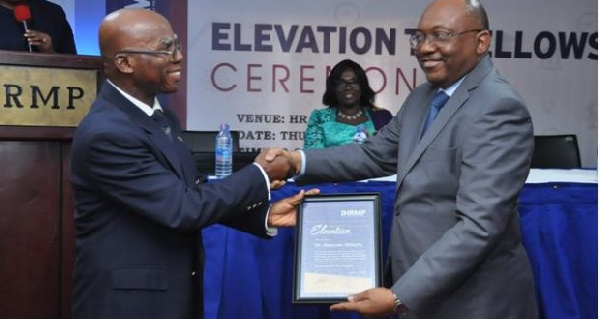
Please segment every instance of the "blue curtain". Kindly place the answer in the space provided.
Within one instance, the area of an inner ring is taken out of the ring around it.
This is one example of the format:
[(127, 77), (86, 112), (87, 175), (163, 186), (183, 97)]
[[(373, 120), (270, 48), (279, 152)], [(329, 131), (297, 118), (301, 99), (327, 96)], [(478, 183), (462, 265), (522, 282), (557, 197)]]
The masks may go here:
[[(536, 282), (541, 318), (597, 318), (597, 266), (597, 184), (582, 184), (560, 183), (556, 184), (527, 184), (520, 197), (520, 210), (523, 241), (531, 260)], [(295, 229), (280, 229), (278, 236), (270, 240), (265, 240), (218, 225), (206, 229), (203, 236), (206, 249), (205, 292), (205, 319), (262, 318), (266, 319), (297, 318), (362, 318), (358, 315), (346, 313), (330, 313), (327, 305), (292, 305)], [(386, 258), (388, 249), (389, 229), (393, 214), (395, 186), (394, 182), (353, 182), (347, 183), (317, 185), (325, 193), (343, 193), (380, 192), (382, 200), (382, 258)], [(302, 188), (289, 184), (272, 193), (273, 201), (295, 194)]]

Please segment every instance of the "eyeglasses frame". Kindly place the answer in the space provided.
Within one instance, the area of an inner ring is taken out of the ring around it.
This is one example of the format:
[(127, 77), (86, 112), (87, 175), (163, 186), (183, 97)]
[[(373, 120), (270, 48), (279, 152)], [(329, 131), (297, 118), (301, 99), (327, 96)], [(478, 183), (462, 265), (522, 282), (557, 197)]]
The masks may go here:
[[(418, 30), (410, 36), (409, 41), (411, 48), (415, 49), (424, 44), (428, 42), (432, 43), (436, 45), (444, 44), (453, 38), (469, 33), (475, 32), (488, 31), (485, 29), (471, 29), (457, 32), (449, 32), (447, 37), (443, 39), (439, 39), (433, 38), (433, 33), (426, 33)], [(422, 40), (418, 40), (417, 37), (422, 34)], [(434, 31), (439, 33), (441, 31)]]
[(356, 81), (355, 82), (345, 81), (341, 79), (334, 81), (334, 87), (337, 89), (344, 89), (348, 88), (353, 89), (357, 89), (361, 87), (361, 86), (360, 82)]
[(118, 51), (115, 55), (116, 57), (122, 54), (131, 54), (154, 55), (168, 55), (172, 60), (176, 59), (177, 52), (182, 53), (181, 47), (181, 43), (176, 39), (174, 42), (174, 48), (170, 50), (156, 50), (134, 49), (126, 49)]

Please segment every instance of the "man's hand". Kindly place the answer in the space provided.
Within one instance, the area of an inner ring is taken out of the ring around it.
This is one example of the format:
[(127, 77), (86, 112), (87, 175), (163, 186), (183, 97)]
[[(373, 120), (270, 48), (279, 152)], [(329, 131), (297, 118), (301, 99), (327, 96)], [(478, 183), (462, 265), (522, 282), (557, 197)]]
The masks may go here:
[(296, 208), (305, 196), (309, 196), (316, 195), (320, 193), (320, 189), (311, 189), (307, 191), (302, 190), (297, 194), (293, 196), (283, 199), (273, 204), (269, 212), (268, 223), (268, 227), (290, 227), (296, 225), (296, 216), (297, 210)]
[(260, 165), (268, 176), (271, 183), (278, 181), (284, 181), (288, 178), (293, 176), (297, 170), (292, 157), (287, 151), (279, 148), (263, 148), (260, 153), (255, 159), (255, 163)]
[(271, 162), (275, 161), (279, 157), (283, 156), (287, 157), (293, 168), (293, 172), (291, 176), (299, 174), (302, 166), (300, 152), (298, 151), (288, 151), (277, 148), (266, 148), (266, 154), (265, 159), (267, 162)]
[(395, 299), (393, 293), (390, 289), (382, 288), (373, 288), (354, 295), (350, 295), (348, 298), (348, 302), (344, 302), (332, 305), (330, 308), (331, 311), (348, 311), (357, 312), (364, 315), (381, 316), (391, 315), (394, 314)]
[(38, 48), (39, 52), (46, 53), (50, 53), (54, 52), (52, 41), (52, 37), (48, 34), (40, 31), (29, 29), (31, 30), (26, 31), (24, 35), (30, 45)]
[(286, 183), (286, 181), (282, 180), (272, 180), (274, 181), (270, 181), (270, 190), (275, 190), (285, 185)]

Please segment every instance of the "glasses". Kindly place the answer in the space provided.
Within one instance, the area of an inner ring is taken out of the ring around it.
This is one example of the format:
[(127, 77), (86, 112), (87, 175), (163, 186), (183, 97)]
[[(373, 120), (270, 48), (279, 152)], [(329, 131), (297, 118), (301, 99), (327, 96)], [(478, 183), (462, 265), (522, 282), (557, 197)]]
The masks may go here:
[(181, 53), (181, 42), (176, 38), (173, 42), (173, 49), (169, 50), (155, 50), (133, 49), (128, 49), (122, 50), (117, 52), (117, 54), (133, 54), (154, 55), (165, 55), (169, 56), (172, 60), (176, 59), (178, 53)]
[(418, 31), (411, 35), (409, 39), (410, 45), (413, 49), (418, 47), (428, 41), (431, 43), (438, 45), (444, 44), (450, 40), (451, 38), (473, 32), (479, 32), (485, 29), (471, 29), (459, 32), (453, 32), (442, 30), (438, 30), (428, 34)]
[(360, 88), (360, 83), (356, 81), (351, 81), (337, 80), (335, 83), (335, 87), (338, 89), (350, 88), (351, 89), (356, 89)]

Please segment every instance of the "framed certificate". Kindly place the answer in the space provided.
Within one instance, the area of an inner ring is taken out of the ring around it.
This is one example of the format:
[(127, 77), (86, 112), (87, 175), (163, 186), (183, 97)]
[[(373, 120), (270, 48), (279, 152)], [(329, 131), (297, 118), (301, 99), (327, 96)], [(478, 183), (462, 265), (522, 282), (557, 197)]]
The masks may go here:
[(334, 303), (347, 300), (348, 295), (372, 288), (382, 286), (380, 197), (378, 193), (360, 193), (358, 194), (335, 194), (306, 197), (301, 203), (298, 210), (296, 234), (293, 303)]

